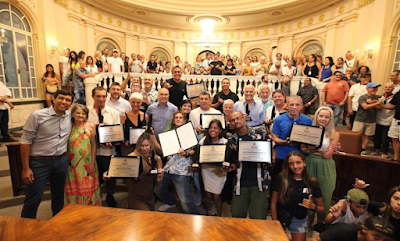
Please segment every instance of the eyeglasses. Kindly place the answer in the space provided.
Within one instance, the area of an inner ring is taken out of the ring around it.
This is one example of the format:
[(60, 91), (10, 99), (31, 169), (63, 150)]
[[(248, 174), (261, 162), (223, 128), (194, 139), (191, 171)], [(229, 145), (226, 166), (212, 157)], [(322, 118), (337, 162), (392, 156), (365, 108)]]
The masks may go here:
[(232, 122), (239, 121), (243, 119), (243, 116), (239, 116), (235, 118), (233, 118), (229, 121)]

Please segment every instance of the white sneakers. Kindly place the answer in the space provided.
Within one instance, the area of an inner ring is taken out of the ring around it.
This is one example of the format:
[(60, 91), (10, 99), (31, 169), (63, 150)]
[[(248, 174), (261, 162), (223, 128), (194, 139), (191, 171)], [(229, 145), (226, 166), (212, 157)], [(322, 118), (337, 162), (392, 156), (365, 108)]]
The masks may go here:
[(162, 205), (158, 208), (158, 211), (163, 212), (167, 211), (168, 209), (173, 208), (176, 206), (175, 204), (173, 205), (164, 204)]

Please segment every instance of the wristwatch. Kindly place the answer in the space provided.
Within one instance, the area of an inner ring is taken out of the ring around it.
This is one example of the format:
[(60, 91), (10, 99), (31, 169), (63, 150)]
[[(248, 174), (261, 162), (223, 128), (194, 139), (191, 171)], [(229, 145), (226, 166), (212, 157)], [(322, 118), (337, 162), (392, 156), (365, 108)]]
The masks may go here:
[(316, 212), (318, 211), (318, 207), (315, 203), (315, 208), (312, 210)]

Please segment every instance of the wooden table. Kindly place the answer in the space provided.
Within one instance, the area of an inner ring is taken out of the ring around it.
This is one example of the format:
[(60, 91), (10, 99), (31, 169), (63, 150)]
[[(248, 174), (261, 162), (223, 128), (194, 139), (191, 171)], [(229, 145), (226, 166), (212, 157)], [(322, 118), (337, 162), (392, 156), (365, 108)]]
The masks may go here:
[(64, 240), (114, 240), (118, 241), (131, 240), (155, 240), (159, 241), (166, 240), (205, 240), (209, 241), (218, 240), (272, 240), (270, 241), (288, 240), (279, 222), (268, 220), (258, 220), (235, 218), (224, 218), (181, 214), (131, 210), (102, 207), (96, 207), (76, 205), (69, 205), (39, 229), (30, 237), (26, 240), (32, 241), (55, 240), (59, 241)]
[(21, 241), (28, 240), (27, 237), (30, 236), (38, 229), (48, 221), (43, 220), (29, 219), (24, 218), (10, 217), (0, 216), (0, 240), (9, 241)]

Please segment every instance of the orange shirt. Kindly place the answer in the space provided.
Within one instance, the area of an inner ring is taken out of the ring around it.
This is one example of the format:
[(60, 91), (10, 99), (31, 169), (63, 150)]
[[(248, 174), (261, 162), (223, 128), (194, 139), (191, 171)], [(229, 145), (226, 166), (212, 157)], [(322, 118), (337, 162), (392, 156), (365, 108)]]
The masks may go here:
[(325, 93), (325, 99), (326, 103), (336, 105), (343, 101), (345, 96), (346, 92), (349, 92), (349, 86), (347, 82), (342, 80), (341, 81), (337, 81), (333, 80), (335, 81), (331, 81), (325, 85), (322, 91), (323, 92)]

